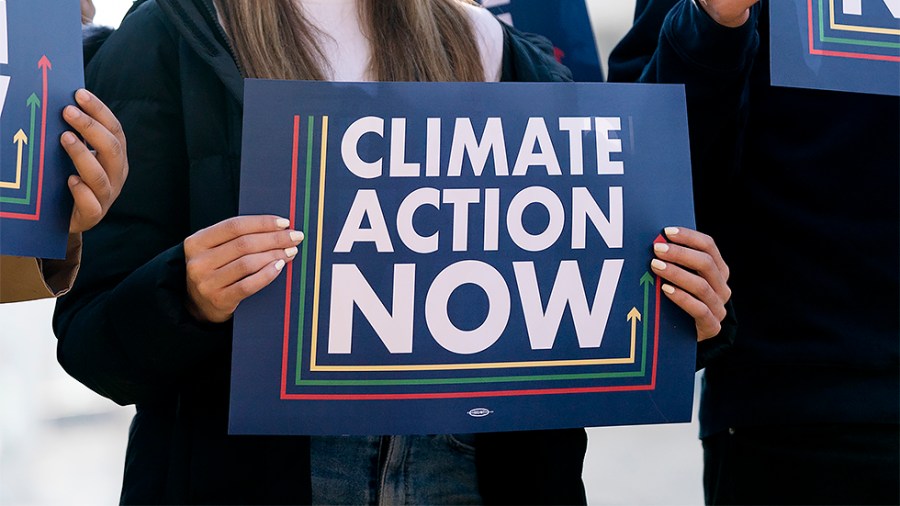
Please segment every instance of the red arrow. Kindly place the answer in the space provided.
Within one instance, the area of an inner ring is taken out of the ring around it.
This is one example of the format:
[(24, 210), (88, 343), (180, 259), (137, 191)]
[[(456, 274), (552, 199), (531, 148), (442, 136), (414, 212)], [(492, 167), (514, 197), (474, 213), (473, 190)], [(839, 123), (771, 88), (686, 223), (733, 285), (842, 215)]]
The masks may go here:
[(47, 122), (48, 98), (48, 70), (52, 70), (52, 64), (45, 54), (38, 62), (38, 67), (42, 69), (43, 77), (42, 83), (43, 85), (42, 98), (43, 98), (41, 134), (41, 147), (39, 159), (39, 170), (36, 205), (36, 219), (40, 219), (41, 204), (43, 185), (43, 178), (45, 154)]

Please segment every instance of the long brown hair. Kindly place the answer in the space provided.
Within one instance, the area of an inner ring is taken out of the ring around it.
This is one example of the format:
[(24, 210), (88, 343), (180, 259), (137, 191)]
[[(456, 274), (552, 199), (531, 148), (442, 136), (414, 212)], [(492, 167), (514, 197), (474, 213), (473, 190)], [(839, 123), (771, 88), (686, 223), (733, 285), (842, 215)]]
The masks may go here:
[[(484, 81), (484, 74), (474, 30), (460, 2), (469, 0), (359, 0), (360, 18), (372, 47), (369, 71), (372, 78), (378, 81)], [(215, 0), (238, 60), (246, 77), (278, 79), (324, 80), (327, 74), (325, 58), (318, 44), (316, 30), (305, 18), (301, 10), (293, 0)]]

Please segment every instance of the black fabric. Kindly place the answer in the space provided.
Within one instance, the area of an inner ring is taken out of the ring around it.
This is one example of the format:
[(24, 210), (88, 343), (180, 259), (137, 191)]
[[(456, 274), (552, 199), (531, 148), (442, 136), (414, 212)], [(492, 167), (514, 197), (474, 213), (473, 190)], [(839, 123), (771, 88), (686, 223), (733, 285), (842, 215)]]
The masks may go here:
[(96, 25), (88, 25), (83, 27), (82, 32), (83, 54), (83, 59), (85, 67), (88, 65), (93, 57), (109, 36), (114, 31), (111, 27)]
[(707, 505), (900, 505), (900, 487), (897, 480), (900, 474), (900, 429), (897, 425), (838, 424), (742, 428), (704, 438), (704, 485)]
[[(84, 254), (80, 273), (70, 294), (58, 300), (54, 320), (59, 362), (69, 374), (93, 390), (123, 405), (135, 404), (137, 411), (130, 430), (121, 502), (127, 504), (305, 504), (310, 502), (308, 437), (231, 437), (227, 433), (231, 324), (208, 325), (195, 322), (185, 310), (185, 270), (182, 240), (193, 232), (238, 214), (243, 80), (214, 15), (211, 0), (146, 0), (133, 10), (97, 51), (86, 71), (87, 87), (108, 104), (122, 123), (128, 139), (130, 170), (128, 182), (102, 223), (84, 235)], [(486, 435), (478, 437), (479, 485), (490, 502), (509, 503), (520, 497), (546, 498), (546, 503), (584, 503), (581, 469), (587, 437), (582, 429), (511, 435)], [(548, 41), (506, 27), (503, 77), (519, 81), (556, 81), (572, 79), (568, 69), (556, 63)], [(526, 475), (512, 487), (508, 469), (546, 469), (538, 476)]]
[(587, 446), (587, 435), (583, 429), (531, 431), (485, 434), (476, 434), (476, 459), (481, 495), (486, 504), (511, 505), (583, 505), (587, 503), (582, 479), (583, 461)]

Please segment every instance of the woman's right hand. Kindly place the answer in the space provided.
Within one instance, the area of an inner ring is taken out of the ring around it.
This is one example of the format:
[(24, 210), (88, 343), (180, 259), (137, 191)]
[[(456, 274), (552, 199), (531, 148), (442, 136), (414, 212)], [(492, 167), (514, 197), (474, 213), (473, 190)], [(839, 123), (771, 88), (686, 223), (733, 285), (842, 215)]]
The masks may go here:
[(240, 302), (267, 286), (280, 274), (286, 263), (294, 258), (304, 237), (302, 232), (287, 230), (291, 223), (286, 219), (275, 216), (239, 216), (221, 222), (199, 231), (184, 240), (187, 274), (188, 311), (198, 320), (217, 323), (224, 322), (231, 318)]

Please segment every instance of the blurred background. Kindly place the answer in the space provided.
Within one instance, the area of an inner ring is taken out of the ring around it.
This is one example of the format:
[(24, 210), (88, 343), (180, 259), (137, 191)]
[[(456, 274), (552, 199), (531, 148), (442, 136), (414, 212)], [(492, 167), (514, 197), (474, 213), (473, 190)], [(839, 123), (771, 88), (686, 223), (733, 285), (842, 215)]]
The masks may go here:
[[(128, 427), (134, 407), (121, 407), (95, 394), (67, 376), (55, 360), (55, 341), (50, 324), (54, 301), (0, 305), (0, 506), (117, 505)], [(588, 429), (589, 447), (585, 465), (584, 477), (590, 505), (702, 505), (702, 457), (696, 420), (697, 397), (695, 392), (694, 422), (686, 424), (599, 428)], [(610, 50), (628, 29), (632, 20), (634, 0), (587, 0), (604, 67)], [(97, 10), (95, 23), (116, 27), (130, 5), (130, 0), (94, 0)]]

